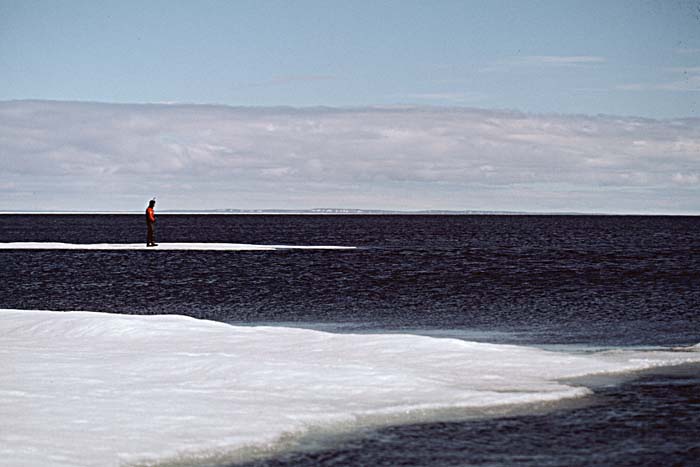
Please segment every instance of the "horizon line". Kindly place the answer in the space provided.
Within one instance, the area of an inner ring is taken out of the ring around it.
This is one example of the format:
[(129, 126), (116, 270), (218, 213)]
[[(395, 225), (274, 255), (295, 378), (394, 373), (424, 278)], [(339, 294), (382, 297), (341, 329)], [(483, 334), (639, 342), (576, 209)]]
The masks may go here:
[[(304, 215), (337, 216), (362, 215), (366, 216), (377, 215), (407, 215), (462, 216), (474, 215), (489, 216), (535, 216), (539, 215), (560, 216), (650, 216), (691, 217), (700, 216), (700, 213), (622, 212), (562, 211), (526, 211), (494, 210), (474, 210), (434, 209), (412, 210), (370, 209), (336, 208), (289, 209), (235, 209), (223, 208), (206, 210), (170, 209), (156, 211), (160, 215)], [(97, 210), (93, 211), (77, 210), (0, 210), (0, 215), (143, 215), (143, 212), (134, 210)]]
[(113, 102), (96, 100), (33, 98), (14, 98), (12, 99), (0, 99), (0, 103), (47, 103), (93, 105), (136, 106), (150, 106), (167, 108), (182, 107), (201, 107), (239, 109), (281, 110), (294, 110), (305, 111), (312, 110), (345, 111), (372, 110), (378, 111), (399, 110), (424, 110), (449, 111), (488, 111), (509, 114), (518, 114), (528, 116), (566, 116), (618, 118), (653, 121), (700, 120), (698, 116), (679, 115), (664, 117), (656, 117), (634, 114), (592, 113), (576, 112), (534, 111), (504, 107), (484, 107), (469, 105), (445, 105), (405, 103), (382, 104), (330, 105), (326, 104), (304, 105), (241, 105), (228, 103), (206, 102), (166, 101), (154, 102), (144, 101), (140, 102), (134, 101)]

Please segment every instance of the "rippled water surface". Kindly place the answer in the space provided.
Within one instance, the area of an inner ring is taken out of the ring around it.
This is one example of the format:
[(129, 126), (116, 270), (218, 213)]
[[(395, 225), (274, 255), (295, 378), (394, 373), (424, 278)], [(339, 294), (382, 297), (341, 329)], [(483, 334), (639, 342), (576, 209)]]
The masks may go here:
[[(79, 309), (151, 314), (176, 313), (234, 323), (272, 322), (357, 331), (422, 329), (431, 330), (506, 332), (505, 340), (536, 343), (576, 343), (606, 345), (692, 344), (700, 341), (700, 217), (521, 216), (212, 216), (159, 215), (157, 238), (162, 242), (225, 242), (270, 244), (358, 246), (354, 251), (201, 252), (185, 251), (2, 251), (3, 306), (20, 308)], [(0, 215), (0, 241), (52, 241), (86, 243), (143, 241), (145, 226), (140, 216)]]

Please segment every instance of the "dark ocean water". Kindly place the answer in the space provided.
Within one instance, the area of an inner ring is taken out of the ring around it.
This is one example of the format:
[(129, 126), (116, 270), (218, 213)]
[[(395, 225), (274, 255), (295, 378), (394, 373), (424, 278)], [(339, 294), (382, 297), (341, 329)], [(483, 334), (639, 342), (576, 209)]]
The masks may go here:
[[(513, 216), (218, 216), (160, 215), (157, 236), (161, 242), (224, 242), (270, 244), (358, 246), (356, 251), (299, 250), (267, 252), (117, 251), (5, 251), (1, 253), (2, 306), (33, 309), (92, 310), (141, 314), (175, 313), (233, 323), (275, 322), (359, 331), (408, 330), (414, 329), (488, 334), (505, 333), (497, 338), (519, 343), (615, 345), (679, 345), (700, 343), (700, 217)], [(53, 241), (77, 243), (145, 242), (145, 226), (141, 216), (0, 215), (0, 241)]]
[[(0, 308), (102, 311), (137, 314), (175, 313), (232, 323), (293, 325), (342, 332), (412, 332), (492, 342), (545, 346), (680, 346), (700, 343), (700, 217), (588, 216), (271, 216), (159, 215), (157, 237), (159, 242), (224, 242), (265, 244), (357, 246), (357, 250), (216, 251), (0, 251)], [(684, 374), (651, 375), (625, 384), (599, 388), (600, 402), (581, 408), (536, 415), (444, 424), (415, 425), (363, 432), (351, 439), (336, 440), (329, 446), (258, 463), (254, 465), (617, 465), (658, 464), (697, 465), (700, 448), (700, 380), (695, 367)], [(145, 226), (141, 215), (0, 215), (0, 242), (37, 241), (80, 243), (145, 243)]]

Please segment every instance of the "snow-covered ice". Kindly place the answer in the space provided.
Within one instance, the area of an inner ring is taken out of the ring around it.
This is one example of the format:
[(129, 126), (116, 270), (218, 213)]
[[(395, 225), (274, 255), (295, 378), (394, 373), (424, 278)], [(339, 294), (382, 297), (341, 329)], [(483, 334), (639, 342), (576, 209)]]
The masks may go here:
[(588, 389), (561, 381), (565, 378), (623, 372), (700, 361), (700, 350), (697, 346), (677, 351), (622, 350), (572, 354), (519, 346), (478, 343), (446, 338), (391, 334), (350, 335), (280, 327), (239, 327), (180, 316), (140, 316), (82, 312), (0, 310), (0, 459), (9, 466), (108, 466), (179, 461), (189, 465), (208, 460), (234, 460), (254, 450), (272, 450), (310, 432), (350, 430), (359, 426), (455, 417), (477, 410), (487, 410), (580, 397), (590, 393)]
[(159, 243), (157, 247), (148, 247), (143, 243), (134, 244), (118, 243), (83, 244), (52, 242), (8, 242), (0, 244), (0, 250), (12, 249), (65, 250), (147, 250), (151, 251), (170, 250), (194, 250), (217, 251), (265, 251), (295, 249), (320, 250), (354, 249), (355, 247), (346, 246), (280, 245), (264, 245), (229, 243)]

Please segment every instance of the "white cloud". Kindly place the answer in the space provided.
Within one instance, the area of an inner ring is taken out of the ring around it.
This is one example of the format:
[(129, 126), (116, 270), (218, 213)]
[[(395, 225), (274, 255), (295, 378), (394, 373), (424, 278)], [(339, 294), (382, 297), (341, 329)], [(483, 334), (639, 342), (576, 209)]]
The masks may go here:
[(700, 48), (676, 48), (674, 52), (679, 55), (693, 55), (700, 54)]
[(627, 83), (616, 86), (616, 89), (626, 91), (662, 91), (685, 92), (700, 92), (700, 67), (693, 66), (687, 67), (674, 67), (666, 69), (666, 71), (675, 75), (674, 77), (666, 81), (657, 83)]
[(700, 197), (691, 174), (700, 173), (700, 119), (656, 120), (602, 116), (530, 115), (517, 112), (425, 107), (369, 108), (247, 108), (181, 105), (124, 105), (34, 101), (0, 102), (0, 186), (4, 192), (0, 209), (85, 209), (88, 198), (92, 209), (139, 209), (147, 197), (158, 194), (161, 208), (306, 208), (324, 206), (418, 209), (423, 208), (615, 210), (616, 205), (654, 211), (655, 206), (686, 212), (700, 212)]
[(253, 87), (266, 86), (285, 85), (294, 83), (303, 82), (330, 81), (338, 79), (332, 75), (282, 75), (280, 76), (276, 76), (266, 81), (256, 82), (247, 85)]
[(697, 185), (700, 181), (700, 175), (693, 173), (685, 174), (680, 172), (674, 174), (672, 178), (674, 182), (683, 185)]
[(516, 56), (494, 62), (487, 66), (480, 69), (481, 72), (502, 72), (522, 68), (563, 67), (567, 68), (598, 65), (606, 62), (605, 57), (584, 55), (570, 55), (566, 56), (558, 55), (531, 55), (529, 56)]
[(523, 57), (523, 61), (527, 63), (536, 64), (561, 65), (576, 65), (598, 63), (602, 63), (606, 61), (605, 58), (598, 56), (553, 56), (542, 55), (538, 56), (527, 56)]
[(428, 92), (424, 93), (415, 93), (399, 96), (403, 99), (422, 101), (443, 102), (454, 104), (462, 104), (470, 102), (476, 102), (482, 100), (487, 97), (486, 94), (479, 92)]

